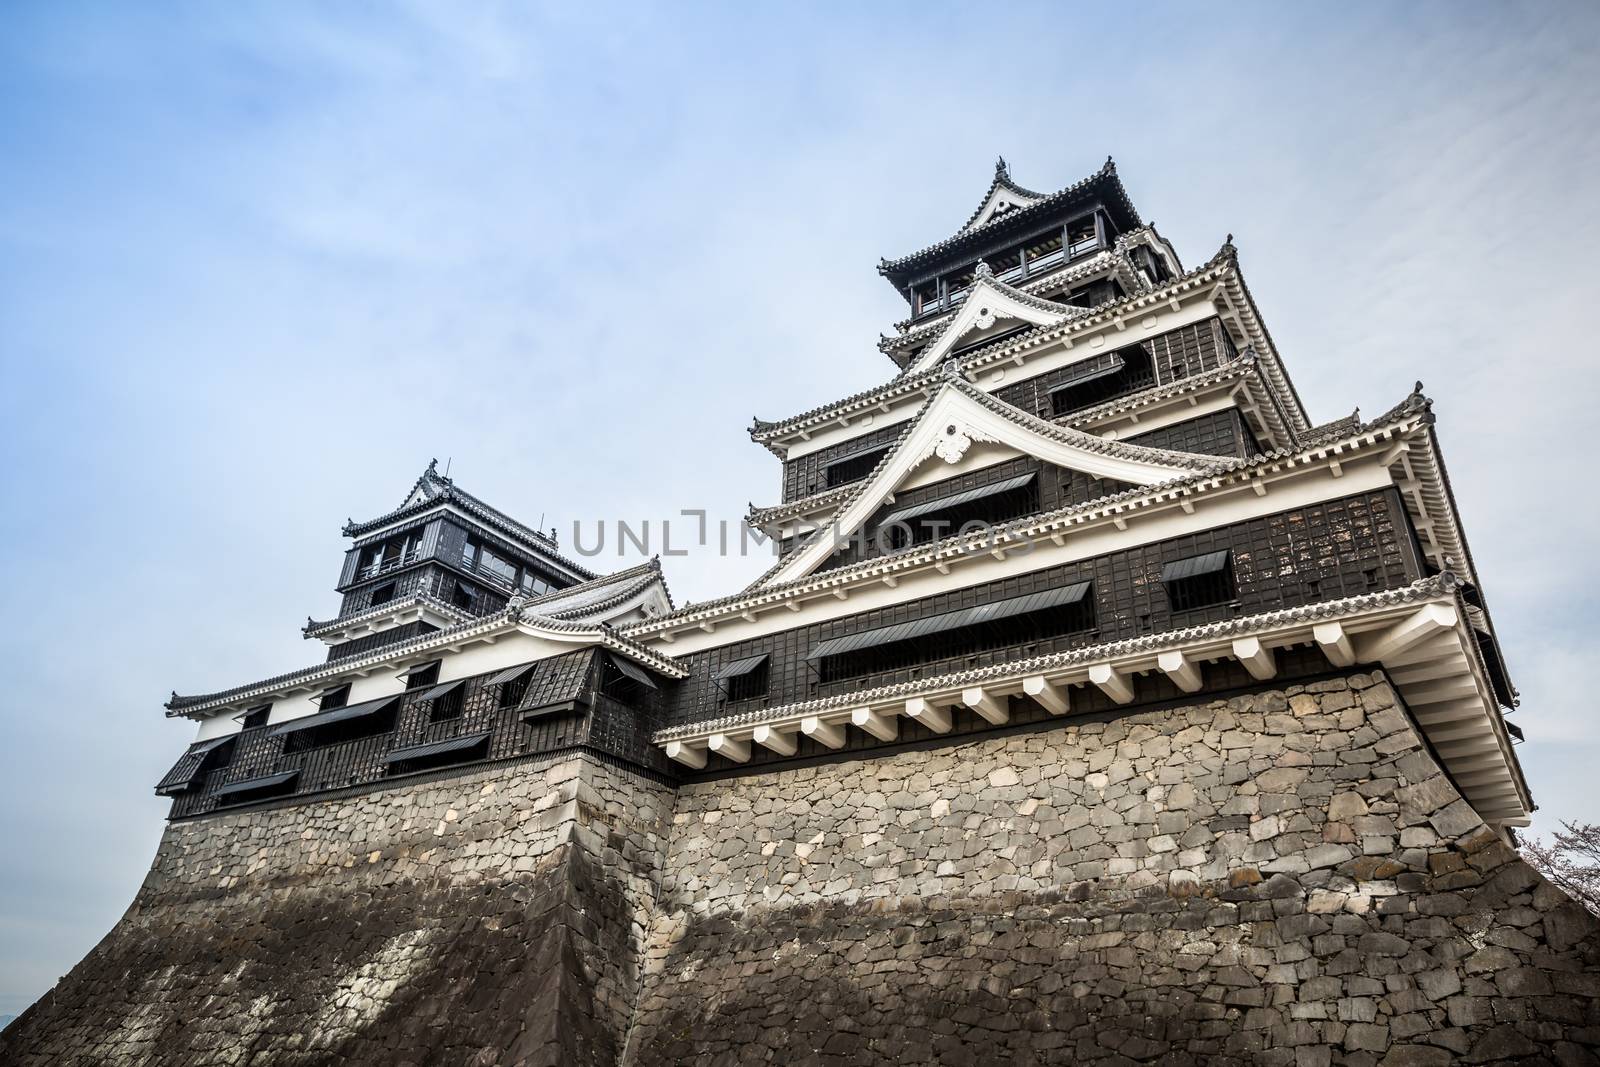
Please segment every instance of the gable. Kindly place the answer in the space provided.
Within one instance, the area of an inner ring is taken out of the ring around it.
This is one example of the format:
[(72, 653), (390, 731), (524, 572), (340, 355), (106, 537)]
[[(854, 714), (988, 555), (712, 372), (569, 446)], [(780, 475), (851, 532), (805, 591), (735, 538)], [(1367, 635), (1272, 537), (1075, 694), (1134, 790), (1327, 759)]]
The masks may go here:
[(983, 203), (967, 225), (959, 232), (964, 233), (980, 228), (1002, 215), (1038, 203), (1044, 197), (1025, 192), (1007, 182), (997, 180), (992, 186)]
[(905, 370), (908, 374), (935, 367), (957, 349), (988, 336), (998, 336), (1019, 327), (1054, 326), (1086, 313), (1086, 309), (1056, 304), (1029, 295), (996, 280), (987, 264), (980, 262), (969, 294), (944, 329)]
[(838, 548), (865, 534), (867, 524), (894, 500), (897, 490), (939, 480), (930, 473), (941, 465), (958, 466), (977, 444), (988, 443), (1009, 447), (1024, 456), (1098, 480), (1132, 486), (1144, 486), (1185, 477), (1216, 467), (1218, 461), (1104, 440), (1041, 420), (986, 394), (953, 375), (927, 403), (900, 441), (866, 481), (842, 503), (832, 519), (810, 542), (787, 556), (759, 585), (771, 585), (796, 580), (823, 568)]

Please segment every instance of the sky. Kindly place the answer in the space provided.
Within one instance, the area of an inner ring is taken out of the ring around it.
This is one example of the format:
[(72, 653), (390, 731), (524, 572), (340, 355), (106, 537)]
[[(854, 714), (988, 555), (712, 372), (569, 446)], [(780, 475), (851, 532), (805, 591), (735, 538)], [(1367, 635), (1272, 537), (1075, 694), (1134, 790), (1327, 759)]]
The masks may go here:
[[(129, 904), (157, 846), (166, 806), (151, 790), (191, 737), (192, 724), (163, 716), (168, 691), (207, 692), (319, 661), (300, 626), (333, 613), (344, 520), (394, 508), (433, 456), (468, 490), (571, 544), (573, 522), (661, 520), (698, 507), (730, 522), (779, 496), (779, 461), (747, 439), (752, 414), (773, 420), (882, 382), (895, 370), (874, 346), (905, 306), (874, 265), (952, 234), (976, 206), (1002, 154), (1023, 186), (1055, 190), (1114, 158), (1136, 207), (1196, 265), (1233, 233), (1251, 289), (1314, 420), (1385, 410), (1423, 380), (1521, 703), (1521, 757), (1539, 805), (1534, 830), (1600, 815), (1589, 777), (1600, 756), (1590, 683), (1598, 675), (1594, 477), (1596, 251), (1600, 221), (1600, 7), (1591, 3), (1340, 5), (807, 4), (9, 3), (0, 5), (0, 595), (11, 628), (0, 650), (0, 808), (6, 812), (0, 887), (0, 1015), (19, 1012), (94, 945)], [(679, 603), (733, 592), (770, 561), (698, 552), (666, 563)]]

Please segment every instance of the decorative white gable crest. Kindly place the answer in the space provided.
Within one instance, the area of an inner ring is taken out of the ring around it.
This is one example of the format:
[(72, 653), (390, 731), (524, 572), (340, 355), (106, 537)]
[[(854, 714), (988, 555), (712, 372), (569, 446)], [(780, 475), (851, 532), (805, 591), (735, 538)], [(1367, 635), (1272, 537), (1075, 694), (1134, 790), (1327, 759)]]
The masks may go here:
[(965, 233), (985, 225), (1003, 213), (1034, 204), (1045, 198), (1042, 194), (1023, 189), (1011, 181), (1008, 168), (1002, 157), (997, 163), (994, 178), (982, 204), (960, 232)]
[(972, 436), (954, 423), (947, 424), (934, 449), (935, 454), (949, 464), (957, 464), (965, 455), (973, 443)]
[(965, 337), (991, 329), (1004, 320), (1013, 320), (1023, 325), (1052, 326), (1086, 313), (1086, 309), (1057, 305), (1025, 293), (997, 280), (986, 263), (979, 261), (970, 293), (945, 328), (907, 370), (914, 372), (938, 365)]
[(977, 442), (1000, 444), (1049, 463), (1100, 478), (1136, 485), (1149, 485), (1191, 475), (1213, 463), (1211, 459), (1122, 444), (1110, 444), (1075, 430), (1059, 427), (983, 394), (960, 375), (958, 361), (945, 363), (947, 380), (868, 480), (847, 499), (826, 528), (766, 576), (761, 585), (776, 585), (809, 575), (854, 532), (924, 463), (932, 457), (951, 465), (961, 462)]

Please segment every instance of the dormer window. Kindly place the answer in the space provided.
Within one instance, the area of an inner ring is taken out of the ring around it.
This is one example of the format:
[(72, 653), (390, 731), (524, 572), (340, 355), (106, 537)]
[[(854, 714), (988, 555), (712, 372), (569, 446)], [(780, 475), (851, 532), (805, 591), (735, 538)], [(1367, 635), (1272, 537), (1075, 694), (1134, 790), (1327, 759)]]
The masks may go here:
[(1230, 550), (1224, 550), (1185, 558), (1167, 564), (1163, 567), (1161, 578), (1173, 612), (1182, 612), (1231, 603), (1237, 597)]

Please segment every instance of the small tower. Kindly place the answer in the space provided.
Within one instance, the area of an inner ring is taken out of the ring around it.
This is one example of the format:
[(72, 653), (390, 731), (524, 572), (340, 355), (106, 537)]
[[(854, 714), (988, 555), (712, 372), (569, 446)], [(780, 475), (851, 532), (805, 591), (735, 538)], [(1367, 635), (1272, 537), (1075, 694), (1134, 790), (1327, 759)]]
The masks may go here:
[(482, 617), (503, 610), (512, 596), (535, 598), (595, 576), (559, 554), (554, 538), (525, 526), (456, 486), (432, 460), (397, 509), (366, 522), (348, 522), (342, 532), (352, 539), (336, 589), (343, 599), (336, 618), (308, 622), (304, 635), (327, 642), (330, 661), (369, 651), (475, 617)]

